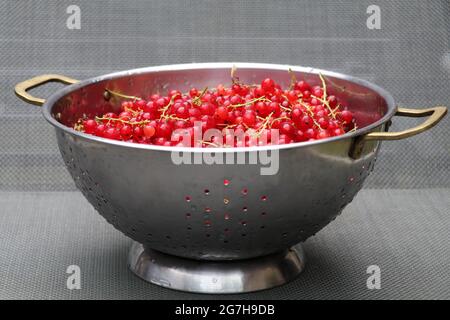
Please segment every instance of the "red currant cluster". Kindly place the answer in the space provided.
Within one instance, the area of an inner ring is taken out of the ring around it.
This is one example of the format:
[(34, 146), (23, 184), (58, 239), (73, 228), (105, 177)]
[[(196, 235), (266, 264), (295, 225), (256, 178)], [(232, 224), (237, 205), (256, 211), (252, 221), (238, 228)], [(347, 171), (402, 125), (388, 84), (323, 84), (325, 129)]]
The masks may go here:
[[(312, 86), (306, 82), (293, 80), (289, 89), (284, 90), (271, 78), (264, 79), (260, 85), (245, 85), (234, 78), (231, 87), (219, 85), (213, 89), (206, 88), (200, 91), (195, 88), (186, 93), (175, 90), (170, 91), (166, 97), (155, 93), (147, 100), (137, 97), (126, 96), (110, 91), (106, 92), (125, 100), (121, 103), (121, 109), (118, 113), (109, 112), (97, 117), (80, 119), (75, 126), (76, 130), (106, 138), (131, 142), (164, 146), (181, 146), (181, 137), (175, 129), (184, 129), (192, 138), (194, 134), (194, 123), (200, 123), (203, 132), (209, 129), (219, 129), (225, 136), (214, 135), (207, 139), (200, 141), (200, 146), (207, 147), (226, 146), (230, 147), (251, 146), (251, 139), (239, 140), (228, 144), (229, 139), (223, 138), (232, 130), (241, 130), (255, 136), (265, 135), (269, 138), (257, 144), (283, 144), (321, 139), (341, 135), (356, 128), (352, 113), (338, 104), (338, 99), (333, 95), (327, 95), (325, 82), (321, 75), (322, 86)], [(271, 141), (270, 136), (274, 129), (279, 131), (277, 142)], [(191, 145), (195, 145), (196, 141), (191, 140)]]

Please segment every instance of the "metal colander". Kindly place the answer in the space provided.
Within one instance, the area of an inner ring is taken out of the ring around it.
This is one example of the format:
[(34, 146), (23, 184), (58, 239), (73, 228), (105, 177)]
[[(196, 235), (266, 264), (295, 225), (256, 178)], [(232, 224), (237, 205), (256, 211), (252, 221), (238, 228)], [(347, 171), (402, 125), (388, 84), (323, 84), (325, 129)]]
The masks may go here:
[[(27, 101), (36, 104), (44, 104), (44, 116), (56, 129), (57, 139), (62, 156), (78, 188), (102, 216), (116, 228), (137, 242), (130, 252), (129, 264), (133, 271), (144, 279), (164, 286), (188, 291), (221, 293), (259, 290), (286, 282), (302, 270), (304, 262), (300, 247), (289, 249), (313, 235), (334, 219), (353, 198), (374, 166), (380, 140), (400, 139), (420, 132), (434, 125), (444, 116), (446, 109), (442, 107), (420, 110), (396, 109), (393, 98), (381, 88), (362, 80), (340, 74), (308, 68), (290, 67), (298, 79), (304, 79), (313, 84), (320, 84), (319, 71), (325, 76), (328, 92), (336, 95), (354, 114), (359, 129), (354, 132), (324, 140), (275, 146), (244, 148), (220, 148), (212, 149), (161, 147), (108, 140), (72, 130), (74, 122), (84, 114), (101, 114), (119, 107), (120, 103), (114, 99), (104, 99), (106, 89), (144, 97), (156, 92), (165, 92), (172, 88), (187, 90), (192, 86), (200, 88), (230, 82), (231, 63), (215, 63), (154, 67), (121, 72), (79, 82), (69, 78), (56, 75), (40, 76), (17, 85), (16, 93)], [(274, 158), (278, 155), (278, 172), (273, 175), (261, 175), (261, 164), (175, 164), (172, 158), (173, 152), (184, 152), (191, 157), (209, 155), (226, 155), (235, 159), (240, 155), (250, 156), (265, 150)], [(269, 76), (282, 85), (289, 86), (288, 66), (257, 64), (237, 64), (239, 79), (246, 83), (256, 83)], [(421, 126), (398, 133), (386, 133), (390, 119), (396, 112), (400, 115), (415, 116), (431, 116)], [(75, 83), (57, 92), (46, 101), (31, 96), (25, 90), (48, 81)]]

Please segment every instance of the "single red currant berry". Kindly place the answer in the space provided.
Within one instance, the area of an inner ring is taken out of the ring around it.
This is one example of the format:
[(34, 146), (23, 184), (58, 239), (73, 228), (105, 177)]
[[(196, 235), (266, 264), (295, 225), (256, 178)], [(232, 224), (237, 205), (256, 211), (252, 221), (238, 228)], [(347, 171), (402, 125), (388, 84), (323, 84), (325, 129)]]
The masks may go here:
[(142, 110), (143, 110), (146, 105), (146, 101), (142, 99), (141, 100), (137, 100), (135, 103), (135, 104), (137, 108), (137, 109)]
[(147, 112), (146, 112), (142, 114), (142, 120), (147, 120), (145, 121), (151, 120), (152, 116), (151, 113)]
[(274, 80), (270, 79), (271, 78), (267, 78), (263, 80), (261, 84), (261, 87), (264, 92), (268, 92), (269, 93), (273, 92), (275, 88), (275, 84)]
[(133, 137), (135, 140), (139, 140), (142, 136), (143, 132), (143, 130), (140, 126), (136, 126), (135, 128), (134, 126), (133, 133)]
[(311, 92), (308, 90), (307, 90), (303, 92), (302, 95), (303, 99), (306, 100), (310, 98), (311, 96)]
[(211, 103), (207, 102), (205, 103), (204, 103), (200, 106), (200, 110), (203, 115), (214, 115), (215, 111), (215, 107)]
[(187, 118), (189, 115), (189, 110), (185, 107), (183, 106), (181, 106), (176, 109), (176, 116), (183, 119)]
[(284, 134), (280, 134), (278, 142), (280, 144), (287, 144), (292, 142), (292, 138), (289, 136)]
[(320, 98), (323, 96), (323, 89), (319, 87), (320, 88), (315, 88), (313, 91), (313, 95)]
[(97, 125), (96, 121), (92, 119), (89, 119), (83, 122), (84, 129), (86, 133), (92, 134), (96, 131)]
[(313, 122), (311, 117), (307, 115), (305, 115), (301, 118), (300, 125), (301, 127), (305, 129), (310, 128), (312, 126)]
[(198, 108), (192, 107), (193, 108), (189, 108), (189, 116), (191, 117), (195, 117), (197, 118), (201, 117), (201, 112)]
[(280, 124), (280, 133), (283, 134), (290, 136), (294, 135), (295, 129), (291, 122), (289, 121), (285, 121)]
[(106, 126), (104, 124), (100, 124), (96, 127), (95, 134), (96, 135), (102, 137), (104, 137), (104, 133), (106, 129)]
[(310, 90), (310, 86), (307, 82), (303, 81), (298, 81), (295, 85), (295, 87), (296, 89), (301, 91), (303, 92), (307, 90)]
[(329, 137), (330, 137), (330, 135), (327, 130), (321, 130), (317, 133), (316, 138), (319, 139), (325, 139)]
[(145, 125), (143, 128), (143, 133), (146, 138), (150, 138), (154, 136), (156, 131), (155, 127), (154, 127), (151, 125)]
[(155, 103), (156, 102), (150, 101), (149, 101), (143, 109), (146, 112), (151, 112), (149, 113), (155, 112), (157, 111), (157, 107)]
[(193, 87), (193, 88), (190, 89), (189, 93), (190, 97), (194, 97), (198, 96), (198, 91), (197, 89)]
[(156, 105), (160, 108), (165, 107), (167, 103), (166, 104), (166, 99), (164, 98), (160, 98), (156, 100)]
[(307, 139), (303, 131), (301, 130), (296, 130), (295, 137), (294, 137), (296, 142), (300, 142), (308, 140)]
[(329, 124), (328, 120), (327, 120), (323, 117), (322, 117), (318, 119), (317, 122), (321, 128), (326, 129), (328, 128)]
[(298, 99), (297, 93), (295, 91), (291, 90), (287, 93), (287, 97), (289, 101), (294, 102)]
[(301, 121), (302, 116), (303, 118), (303, 113), (300, 108), (296, 108), (292, 110), (291, 115), (291, 119), (295, 122), (293, 123), (299, 124)]
[(251, 127), (255, 125), (256, 121), (256, 116), (255, 112), (251, 110), (248, 110), (244, 113), (243, 118), (243, 123), (244, 123), (249, 127)]
[(129, 121), (131, 119), (132, 115), (131, 113), (127, 111), (124, 111), (119, 114), (119, 119), (126, 121)]
[(156, 133), (158, 137), (169, 138), (170, 138), (172, 131), (172, 129), (168, 122), (163, 122), (159, 124), (156, 129)]
[(120, 134), (122, 137), (122, 138), (126, 140), (129, 139), (132, 134), (132, 127), (129, 125), (125, 124), (125, 126), (124, 124), (120, 130)]
[(269, 105), (269, 110), (275, 114), (273, 115), (278, 115), (281, 109), (278, 103), (276, 102), (271, 102)]
[(118, 130), (116, 128), (110, 127), (106, 129), (104, 133), (104, 137), (110, 139), (118, 140), (120, 138), (120, 134)]
[(312, 98), (310, 102), (311, 105), (315, 106), (320, 104), (320, 101), (318, 99), (314, 98)]
[(233, 105), (239, 104), (241, 101), (241, 100), (240, 96), (236, 95), (234, 95), (230, 97), (230, 103)]
[(310, 128), (305, 131), (305, 136), (308, 140), (311, 139), (315, 139), (316, 137), (316, 130), (312, 129), (314, 128)]
[(353, 116), (351, 112), (347, 110), (343, 110), (340, 114), (340, 116), (342, 120), (343, 122), (344, 120), (344, 123), (348, 124), (352, 122)]
[(334, 129), (333, 133), (336, 137), (337, 136), (344, 134), (346, 132), (341, 128), (337, 128), (335, 129)]
[(216, 111), (217, 116), (222, 120), (227, 120), (228, 116), (228, 109), (226, 107), (222, 106), (221, 106), (217, 108)]
[(338, 103), (337, 98), (333, 95), (329, 95), (327, 99), (328, 103), (331, 108), (335, 108), (336, 107)]

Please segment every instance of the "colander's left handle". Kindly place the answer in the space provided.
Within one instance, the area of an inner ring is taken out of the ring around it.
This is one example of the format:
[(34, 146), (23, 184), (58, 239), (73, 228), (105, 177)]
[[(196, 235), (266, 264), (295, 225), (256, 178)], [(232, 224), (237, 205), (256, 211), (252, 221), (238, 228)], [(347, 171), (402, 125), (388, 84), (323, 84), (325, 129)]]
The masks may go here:
[(80, 81), (62, 75), (54, 74), (44, 74), (46, 75), (41, 75), (24, 81), (19, 83), (15, 87), (15, 92), (17, 96), (26, 102), (35, 105), (41, 106), (45, 103), (45, 99), (32, 96), (32, 95), (27, 92), (29, 90), (49, 82), (58, 82), (66, 84), (74, 84)]

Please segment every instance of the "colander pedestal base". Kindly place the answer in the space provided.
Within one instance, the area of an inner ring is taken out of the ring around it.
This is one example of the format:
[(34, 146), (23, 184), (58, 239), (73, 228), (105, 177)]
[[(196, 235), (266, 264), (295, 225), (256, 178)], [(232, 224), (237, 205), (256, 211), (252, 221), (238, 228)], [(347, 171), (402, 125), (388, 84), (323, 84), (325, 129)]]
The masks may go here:
[(172, 289), (190, 292), (218, 294), (227, 293), (240, 293), (256, 291), (270, 288), (284, 284), (295, 278), (304, 269), (305, 263), (303, 251), (299, 244), (286, 251), (265, 256), (245, 260), (225, 261), (204, 261), (188, 259), (166, 254), (146, 248), (142, 244), (134, 242), (130, 251), (128, 263), (130, 269), (139, 277), (151, 283)]

